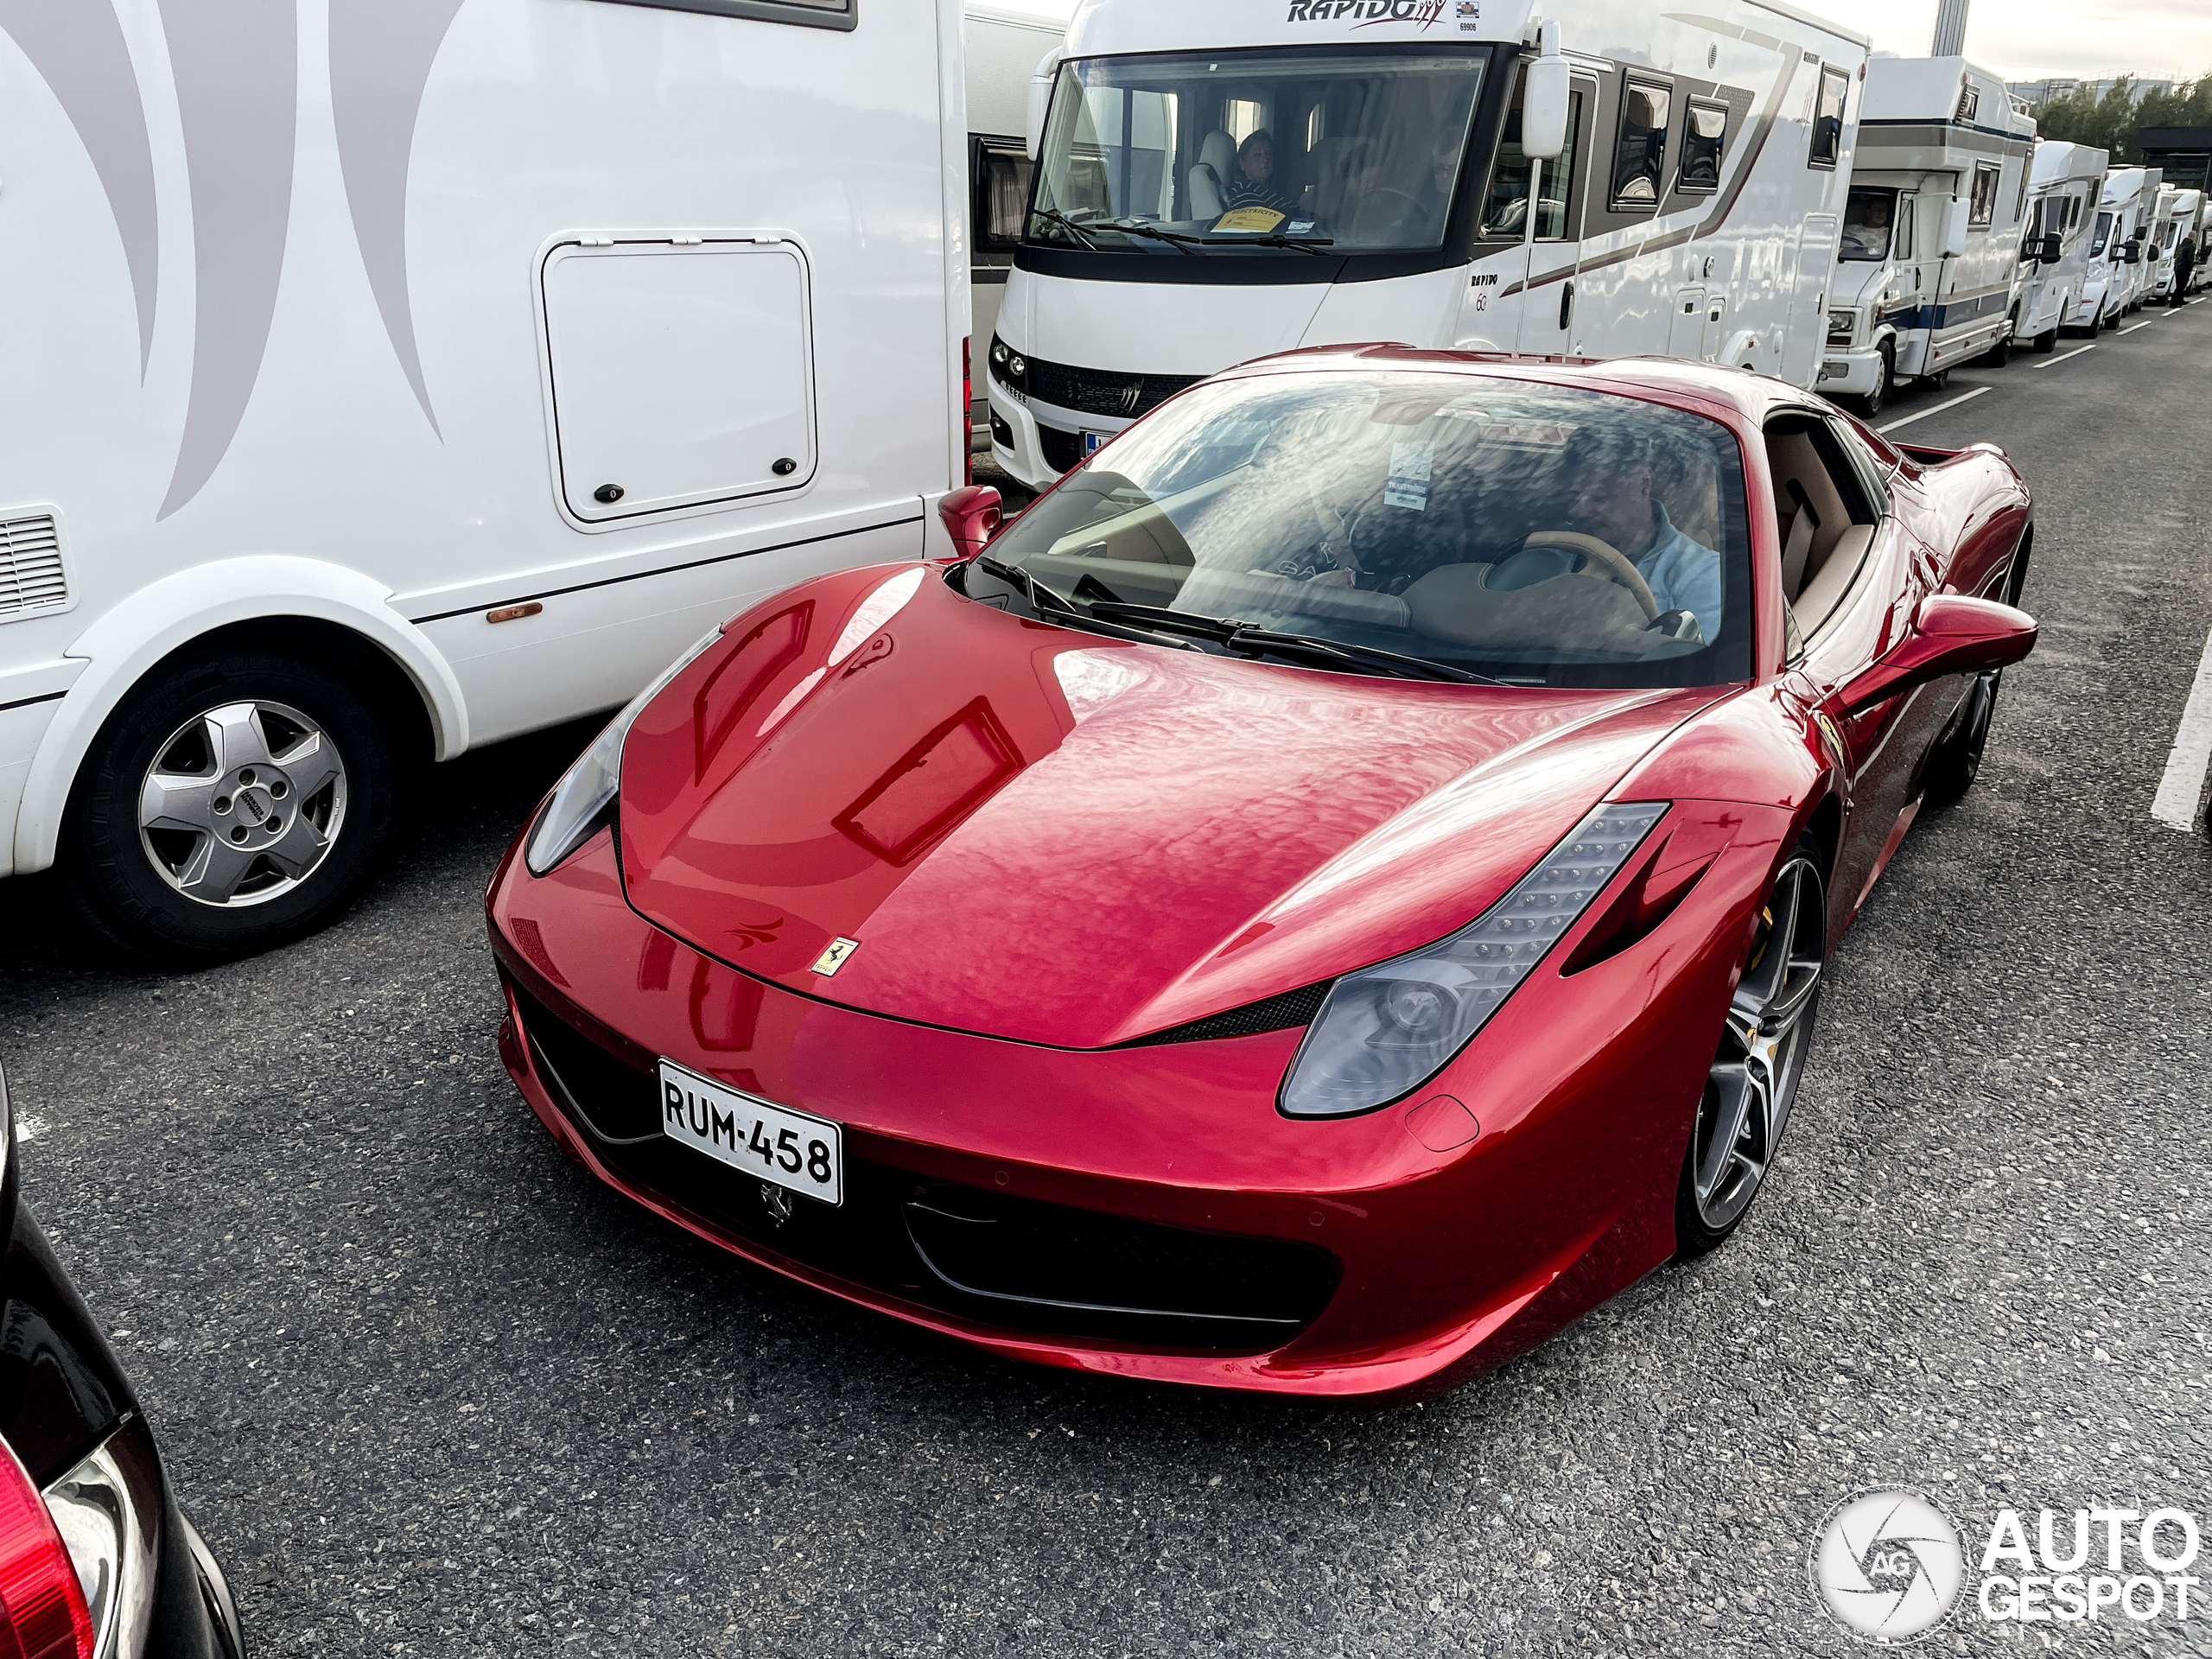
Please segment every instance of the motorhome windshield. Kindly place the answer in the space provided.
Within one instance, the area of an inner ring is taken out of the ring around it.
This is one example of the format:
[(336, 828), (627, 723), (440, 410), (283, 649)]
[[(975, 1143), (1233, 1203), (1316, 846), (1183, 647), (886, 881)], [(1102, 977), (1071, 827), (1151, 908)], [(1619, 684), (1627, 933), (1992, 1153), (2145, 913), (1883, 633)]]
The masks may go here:
[(1896, 216), (1897, 194), (1894, 189), (1855, 188), (1849, 191), (1838, 257), (1844, 261), (1879, 261), (1888, 258)]
[(1338, 252), (1433, 251), (1441, 245), (1491, 49), (1287, 48), (1088, 58), (1065, 62), (1055, 87), (1026, 240), (1032, 246), (1175, 258), (1200, 256), (1300, 257), (1300, 249)]
[(2110, 213), (2100, 213), (2096, 219), (2094, 234), (2091, 250), (2091, 257), (2101, 256), (2105, 251), (2115, 216)]

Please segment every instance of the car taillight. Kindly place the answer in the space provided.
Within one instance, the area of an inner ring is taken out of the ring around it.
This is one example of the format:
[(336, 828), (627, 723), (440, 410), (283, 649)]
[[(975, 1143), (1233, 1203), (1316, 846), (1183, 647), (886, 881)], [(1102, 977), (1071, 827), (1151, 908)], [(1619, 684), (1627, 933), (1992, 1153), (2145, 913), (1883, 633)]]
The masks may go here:
[(972, 338), (963, 339), (963, 484), (973, 485), (973, 463)]
[(12, 1451), (0, 1444), (0, 1659), (89, 1659), (95, 1649), (94, 1628), (72, 1560), (43, 1500)]

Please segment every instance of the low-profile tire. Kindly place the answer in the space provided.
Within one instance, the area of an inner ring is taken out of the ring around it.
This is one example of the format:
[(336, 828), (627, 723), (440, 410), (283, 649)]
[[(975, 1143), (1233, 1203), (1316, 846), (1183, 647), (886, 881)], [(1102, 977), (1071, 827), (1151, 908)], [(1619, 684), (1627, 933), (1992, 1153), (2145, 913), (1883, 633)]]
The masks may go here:
[(1967, 793), (1979, 774), (2001, 681), (2001, 671), (1990, 671), (1975, 676), (1952, 722), (1930, 754), (1924, 779), (1923, 800), (1928, 808), (1939, 810), (1955, 804)]
[(95, 933), (129, 954), (168, 966), (200, 966), (264, 950), (326, 925), (356, 895), (375, 866), (396, 814), (400, 772), (392, 733), (361, 690), (326, 669), (260, 649), (236, 649), (165, 665), (128, 696), (99, 731), (73, 787), (58, 850), (61, 878), (80, 918)]
[(2037, 335), (2032, 343), (2032, 351), (2038, 355), (2049, 355), (2054, 351), (2059, 337), (2059, 330), (2055, 327)]
[(1770, 1168), (1797, 1093), (1814, 1028), (1826, 950), (1826, 889), (1816, 849), (1809, 842), (1800, 842), (1775, 878), (1761, 911), (1758, 933), (1733, 995), (1688, 1141), (1678, 1186), (1676, 1225), (1677, 1256), (1691, 1258), (1715, 1249), (1736, 1231)]

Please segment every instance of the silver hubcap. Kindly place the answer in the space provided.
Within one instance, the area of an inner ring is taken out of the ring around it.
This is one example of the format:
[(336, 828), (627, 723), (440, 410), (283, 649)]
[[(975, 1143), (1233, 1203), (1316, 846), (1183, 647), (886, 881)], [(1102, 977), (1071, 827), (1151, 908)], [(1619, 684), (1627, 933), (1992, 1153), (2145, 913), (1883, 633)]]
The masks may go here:
[(1694, 1141), (1693, 1186), (1700, 1218), (1710, 1230), (1723, 1230), (1742, 1215), (1770, 1166), (1796, 1094), (1811, 1031), (1811, 1015), (1824, 957), (1824, 894), (1820, 875), (1812, 862), (1801, 857), (1785, 865), (1762, 915), (1761, 933), (1732, 1001), (1726, 1028), (1701, 1102)]
[(327, 734), (301, 711), (274, 702), (248, 701), (213, 709), (181, 726), (157, 753), (142, 784), (137, 816), (142, 842), (155, 869), (177, 891), (200, 903), (224, 908), (264, 903), (299, 887), (325, 859), (342, 829), (348, 793), (344, 760)]

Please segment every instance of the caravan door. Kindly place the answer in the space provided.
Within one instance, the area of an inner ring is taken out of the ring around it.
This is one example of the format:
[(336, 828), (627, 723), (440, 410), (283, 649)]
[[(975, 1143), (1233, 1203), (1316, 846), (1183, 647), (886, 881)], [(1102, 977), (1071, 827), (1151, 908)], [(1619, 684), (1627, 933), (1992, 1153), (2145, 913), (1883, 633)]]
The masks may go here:
[(1576, 290), (1583, 226), (1583, 200), (1589, 124), (1599, 103), (1596, 78), (1578, 73), (1571, 80), (1567, 146), (1557, 159), (1542, 163), (1532, 222), (1525, 295), (1519, 323), (1518, 349), (1524, 353), (1575, 355), (1579, 325)]
[(1839, 216), (1827, 212), (1806, 214), (1801, 229), (1794, 289), (1787, 323), (1779, 377), (1800, 386), (1813, 383), (1827, 334), (1827, 301), (1838, 247)]

